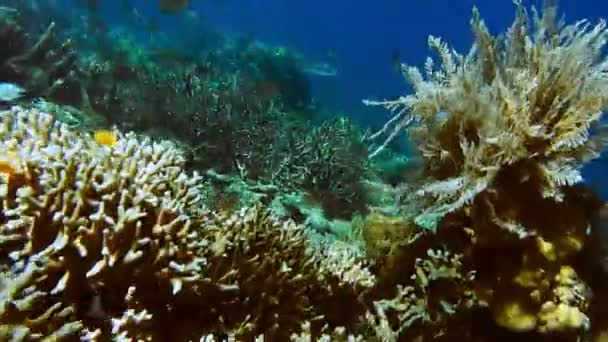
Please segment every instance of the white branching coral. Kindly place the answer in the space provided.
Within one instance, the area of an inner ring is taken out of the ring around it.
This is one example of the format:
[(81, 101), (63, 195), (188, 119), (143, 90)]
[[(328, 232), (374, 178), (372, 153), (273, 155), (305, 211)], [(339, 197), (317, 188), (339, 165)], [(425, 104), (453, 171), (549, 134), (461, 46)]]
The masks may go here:
[(330, 275), (340, 280), (341, 284), (349, 284), (358, 288), (371, 288), (376, 284), (376, 279), (375, 275), (371, 273), (368, 262), (359, 248), (339, 240), (329, 241), (326, 239), (321, 238), (319, 243), (310, 247), (309, 252), (316, 260), (319, 268), (323, 271), (319, 273), (320, 280), (324, 281), (325, 277)]
[[(36, 338), (37, 334), (55, 328), (67, 335), (66, 322), (74, 316), (110, 319), (108, 290), (118, 297), (126, 296), (129, 284), (143, 284), (151, 275), (160, 283), (166, 282), (173, 294), (202, 279), (206, 260), (202, 257), (205, 246), (190, 227), (194, 216), (200, 209), (197, 175), (186, 175), (183, 170), (184, 158), (172, 144), (141, 139), (132, 134), (118, 137), (116, 145), (110, 148), (71, 131), (48, 114), (16, 107), (0, 114), (0, 163), (5, 174), (1, 198), (0, 244), (2, 263), (10, 277), (3, 280), (2, 293), (4, 309), (0, 310), (0, 322), (29, 321), (28, 332), (30, 338)], [(70, 334), (82, 333), (82, 321), (74, 321)], [(45, 321), (35, 325), (36, 319)]]
[(425, 222), (430, 226), (445, 214), (462, 207), (491, 185), (499, 172), (504, 168), (526, 162), (530, 173), (539, 179), (540, 190), (545, 197), (561, 200), (560, 187), (580, 182), (582, 178), (578, 170), (581, 164), (597, 156), (606, 141), (606, 132), (602, 127), (591, 137), (590, 128), (599, 121), (608, 103), (608, 60), (602, 54), (608, 35), (605, 21), (601, 21), (595, 26), (583, 20), (567, 26), (557, 22), (555, 8), (545, 8), (542, 15), (533, 10), (533, 15), (529, 16), (522, 3), (516, 0), (517, 16), (505, 36), (496, 37), (491, 35), (475, 9), (471, 23), (476, 42), (467, 55), (463, 55), (449, 49), (446, 43), (435, 37), (429, 37), (429, 44), (439, 55), (440, 65), (437, 69), (432, 59), (427, 60), (423, 73), (417, 68), (403, 65), (404, 75), (414, 89), (413, 93), (391, 101), (365, 101), (371, 105), (382, 105), (396, 114), (373, 138), (386, 134), (388, 138), (373, 155), (377, 153), (402, 130), (409, 126), (411, 138), (417, 142), (426, 161), (431, 181), (418, 193), (433, 199), (418, 221)]

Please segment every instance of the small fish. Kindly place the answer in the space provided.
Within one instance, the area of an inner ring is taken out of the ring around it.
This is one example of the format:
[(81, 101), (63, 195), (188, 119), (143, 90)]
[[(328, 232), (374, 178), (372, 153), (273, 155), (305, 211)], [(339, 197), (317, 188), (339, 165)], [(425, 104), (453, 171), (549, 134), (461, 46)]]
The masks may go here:
[(0, 12), (5, 12), (16, 13), (19, 11), (15, 8), (4, 6), (0, 6)]
[(157, 60), (161, 62), (167, 62), (173, 64), (178, 61), (181, 63), (192, 63), (196, 62), (196, 56), (191, 56), (187, 52), (176, 48), (166, 47), (167, 48), (149, 49), (147, 52), (150, 57)]
[(336, 50), (334, 48), (330, 48), (327, 52), (327, 57), (332, 60), (336, 60)]
[(20, 98), (24, 95), (24, 89), (14, 83), (2, 82), (0, 84), (0, 101), (7, 102), (11, 102), (16, 100)]
[(150, 32), (151, 33), (155, 33), (159, 31), (159, 28), (160, 26), (158, 22), (157, 18), (150, 18), (145, 26), (146, 30)]
[(180, 12), (180, 11), (188, 9), (190, 5), (190, 0), (159, 0), (159, 8), (162, 13), (167, 13), (167, 14)]
[(202, 18), (200, 16), (197, 11), (193, 10), (188, 10), (185, 14), (185, 16), (189, 23), (194, 24), (199, 24), (202, 22)]
[(4, 154), (2, 159), (0, 159), (0, 174), (5, 180), (9, 180), (15, 176), (18, 172), (16, 166), (19, 165), (19, 158), (15, 152), (8, 151)]
[(118, 139), (115, 133), (109, 130), (106, 130), (102, 129), (100, 130), (96, 130), (93, 135), (94, 139), (98, 144), (110, 147), (114, 147), (116, 144)]

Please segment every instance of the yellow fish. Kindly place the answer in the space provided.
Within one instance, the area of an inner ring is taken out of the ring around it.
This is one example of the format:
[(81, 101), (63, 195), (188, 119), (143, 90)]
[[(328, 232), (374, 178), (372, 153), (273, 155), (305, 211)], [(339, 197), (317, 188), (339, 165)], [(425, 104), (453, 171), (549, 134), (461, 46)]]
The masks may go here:
[(116, 134), (109, 130), (106, 130), (102, 129), (100, 130), (96, 130), (94, 133), (94, 139), (98, 144), (110, 147), (114, 147), (116, 144), (118, 139), (116, 135)]
[(4, 160), (0, 160), (0, 174), (4, 174), (5, 175), (10, 176), (15, 173), (16, 170), (14, 168), (10, 163), (10, 162)]
[(22, 175), (18, 175), (18, 171), (15, 165), (19, 165), (18, 159), (15, 153), (9, 152), (3, 157), (6, 157), (0, 160), (0, 184), (8, 184), (8, 182), (12, 182), (16, 177), (18, 178)]

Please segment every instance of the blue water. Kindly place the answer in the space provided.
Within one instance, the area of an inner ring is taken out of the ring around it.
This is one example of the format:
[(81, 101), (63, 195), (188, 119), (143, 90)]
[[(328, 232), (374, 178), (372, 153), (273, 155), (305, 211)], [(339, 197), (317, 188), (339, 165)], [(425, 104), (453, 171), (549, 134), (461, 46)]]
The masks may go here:
[[(437, 0), (409, 1), (399, 0), (386, 0), (377, 2), (356, 0), (346, 1), (310, 0), (306, 1), (254, 0), (193, 0), (192, 9), (204, 19), (205, 26), (216, 31), (233, 35), (249, 35), (267, 43), (291, 47), (303, 52), (307, 57), (321, 59), (331, 51), (335, 54), (338, 71), (337, 77), (312, 77), (314, 96), (322, 106), (333, 111), (346, 113), (363, 124), (377, 125), (387, 119), (387, 113), (377, 108), (367, 108), (361, 104), (361, 99), (368, 98), (377, 99), (394, 97), (408, 90), (400, 75), (395, 72), (392, 63), (393, 51), (398, 51), (402, 62), (421, 66), (429, 52), (426, 45), (428, 35), (440, 36), (458, 51), (466, 52), (471, 44), (469, 21), (472, 7), (477, 6), (491, 31), (496, 33), (504, 32), (513, 19), (514, 7), (511, 1)], [(595, 0), (569, 0), (559, 2), (559, 10), (568, 23), (585, 17), (595, 23), (600, 17), (608, 15), (608, 3)], [(159, 13), (155, 1), (153, 6), (149, 0), (133, 0), (132, 4), (145, 16), (158, 18), (161, 30), (178, 37), (197, 32), (185, 32), (188, 12), (165, 16)], [(601, 159), (585, 168), (585, 178), (599, 190), (604, 198), (608, 198), (608, 182), (603, 181), (608, 170), (608, 161)], [(120, 20), (120, 1), (101, 1), (100, 15), (111, 22)], [(542, 6), (542, 1), (523, 1), (528, 5)], [(83, 0), (70, 0), (76, 3)]]
[[(346, 112), (365, 122), (377, 122), (378, 115), (385, 116), (382, 112), (361, 106), (361, 99), (392, 97), (401, 93), (406, 89), (400, 75), (394, 72), (391, 62), (393, 50), (399, 51), (403, 62), (421, 66), (428, 54), (426, 39), (430, 34), (442, 37), (459, 51), (467, 51), (471, 42), (469, 22), (472, 7), (477, 5), (492, 32), (503, 32), (513, 20), (514, 7), (511, 1), (435, 0), (416, 1), (388, 0), (377, 3), (370, 1), (322, 1), (318, 0), (298, 1), (260, 0), (193, 0), (192, 9), (202, 16), (209, 28), (224, 33), (251, 35), (258, 39), (269, 43), (296, 48), (312, 58), (323, 58), (330, 50), (335, 52), (339, 73), (335, 78), (318, 77), (313, 80), (316, 99), (333, 110)], [(586, 18), (595, 21), (608, 13), (608, 4), (591, 0), (561, 1), (559, 9), (568, 21)], [(158, 17), (162, 31), (178, 31), (186, 18), (186, 13), (171, 15), (160, 15), (156, 5), (150, 5), (150, 0), (133, 0), (132, 4), (145, 16)], [(109, 19), (115, 19), (119, 1), (102, 1), (101, 13)], [(537, 0), (524, 3), (540, 5), (541, 1)]]

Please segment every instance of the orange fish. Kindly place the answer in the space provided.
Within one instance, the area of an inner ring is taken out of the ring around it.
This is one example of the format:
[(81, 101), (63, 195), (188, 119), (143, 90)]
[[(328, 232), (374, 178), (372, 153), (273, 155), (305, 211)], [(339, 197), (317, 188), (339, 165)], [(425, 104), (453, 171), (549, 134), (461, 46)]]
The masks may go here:
[(103, 130), (96, 130), (94, 133), (94, 139), (98, 144), (110, 147), (114, 147), (116, 144), (118, 139), (116, 135), (116, 134), (111, 131), (101, 129)]

